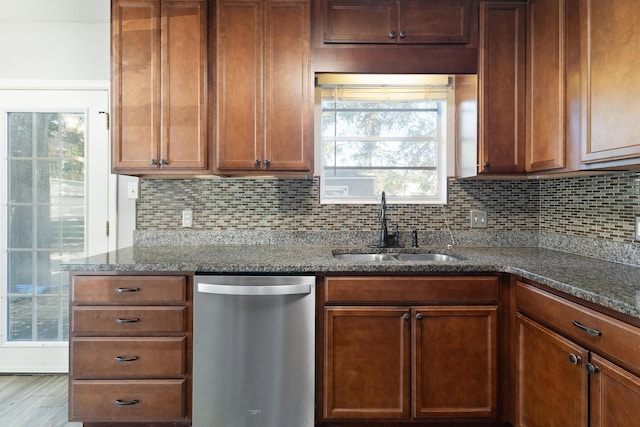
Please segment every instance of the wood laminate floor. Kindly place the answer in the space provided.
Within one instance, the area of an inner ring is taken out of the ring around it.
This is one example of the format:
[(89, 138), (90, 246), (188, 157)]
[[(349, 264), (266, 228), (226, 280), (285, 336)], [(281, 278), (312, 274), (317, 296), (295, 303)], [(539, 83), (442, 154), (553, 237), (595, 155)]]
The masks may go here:
[(0, 375), (0, 426), (5, 427), (81, 427), (83, 423), (71, 423), (67, 421), (68, 413), (68, 375)]

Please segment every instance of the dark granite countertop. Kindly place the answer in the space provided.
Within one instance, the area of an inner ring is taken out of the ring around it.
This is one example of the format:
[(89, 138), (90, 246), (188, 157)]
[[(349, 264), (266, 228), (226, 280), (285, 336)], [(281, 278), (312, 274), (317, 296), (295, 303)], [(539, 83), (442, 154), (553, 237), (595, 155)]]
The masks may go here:
[[(419, 252), (431, 252), (448, 253), (459, 256), (461, 260), (441, 262), (350, 262), (333, 258), (333, 252), (359, 252), (358, 248), (353, 247), (249, 245), (203, 245), (199, 246), (136, 246), (65, 263), (62, 268), (69, 271), (99, 272), (112, 271), (180, 271), (202, 273), (245, 274), (260, 273), (288, 274), (301, 273), (404, 273), (445, 272), (449, 273), (490, 272), (510, 273), (529, 279), (574, 296), (640, 319), (640, 267), (605, 261), (542, 248), (496, 247), (455, 247), (451, 249), (421, 248)], [(363, 252), (372, 250), (360, 248)]]

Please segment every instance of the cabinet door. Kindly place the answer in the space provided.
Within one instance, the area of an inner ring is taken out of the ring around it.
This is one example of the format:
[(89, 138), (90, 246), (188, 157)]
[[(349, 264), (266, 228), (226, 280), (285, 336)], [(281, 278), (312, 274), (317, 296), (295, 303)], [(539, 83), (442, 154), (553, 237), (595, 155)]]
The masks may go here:
[(518, 173), (525, 171), (525, 102), (524, 98), (525, 80), (525, 5), (521, 3), (505, 2), (481, 2), (480, 15), (480, 49), (479, 82), (479, 148), (478, 156), (480, 173)]
[(526, 111), (527, 141), (526, 159), (527, 171), (540, 171), (565, 167), (565, 49), (565, 0), (532, 0), (527, 3), (527, 100)]
[(446, 44), (468, 44), (470, 40), (471, 27), (470, 29), (471, 0), (434, 0), (427, 2), (420, 0), (400, 0), (399, 5), (397, 34), (398, 42), (403, 43)]
[(310, 93), (311, 80), (310, 73), (310, 0), (267, 0), (265, 14), (265, 55), (264, 59), (265, 73), (265, 130), (264, 167), (269, 170), (288, 171), (311, 171), (312, 153), (310, 123), (311, 108)]
[(591, 364), (597, 368), (597, 372), (591, 376), (590, 395), (590, 427), (618, 427), (636, 425), (638, 421), (638, 411), (640, 407), (640, 378), (599, 356), (592, 353)]
[(396, 43), (397, 29), (397, 5), (396, 0), (326, 0), (325, 7), (325, 16), (324, 43)]
[(160, 0), (117, 0), (112, 2), (112, 74), (113, 138), (112, 142), (114, 170), (141, 170), (157, 168), (150, 165), (151, 159), (159, 159), (160, 132)]
[(179, 169), (207, 169), (208, 165), (207, 157), (208, 153), (206, 102), (207, 62), (207, 2), (202, 0), (186, 1), (162, 1), (161, 40), (162, 64), (161, 72), (162, 84), (162, 131), (159, 163), (162, 170)]
[(487, 417), (496, 415), (497, 399), (497, 306), (457, 306), (450, 307), (432, 306), (415, 308), (412, 314), (416, 324), (413, 330), (414, 350), (413, 370), (414, 374), (413, 387), (414, 417)]
[(517, 337), (516, 360), (516, 427), (543, 426), (588, 427), (588, 375), (584, 366), (588, 359), (588, 352), (579, 346), (519, 314), (516, 319)]
[(640, 79), (637, 78), (640, 67), (640, 49), (638, 49), (638, 28), (640, 24), (640, 9), (636, 0), (613, 0), (604, 2), (597, 0), (581, 0), (580, 5), (582, 73), (583, 92), (582, 133), (582, 162), (589, 163), (619, 159), (640, 157), (640, 122), (638, 118), (640, 114)]
[(409, 307), (331, 307), (325, 309), (324, 388), (324, 418), (358, 418), (362, 419), (387, 418), (407, 418), (410, 412), (409, 396), (410, 380), (410, 326)]
[(218, 119), (217, 134), (217, 168), (221, 170), (255, 170), (257, 161), (261, 161), (264, 136), (263, 109), (263, 1), (224, 0), (217, 3), (217, 115)]

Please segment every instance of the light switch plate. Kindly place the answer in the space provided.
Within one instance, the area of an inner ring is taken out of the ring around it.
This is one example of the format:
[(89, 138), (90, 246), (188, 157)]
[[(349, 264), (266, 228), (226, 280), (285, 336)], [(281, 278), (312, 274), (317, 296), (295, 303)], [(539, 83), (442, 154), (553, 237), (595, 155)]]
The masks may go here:
[(639, 242), (640, 242), (640, 216), (637, 216), (635, 219), (635, 240)]
[(486, 211), (478, 210), (472, 210), (471, 213), (471, 219), (470, 217), (471, 223), (471, 228), (487, 228), (488, 223), (487, 222), (487, 213)]
[(138, 183), (136, 182), (130, 182), (128, 183), (127, 184), (127, 198), (130, 199), (138, 199)]

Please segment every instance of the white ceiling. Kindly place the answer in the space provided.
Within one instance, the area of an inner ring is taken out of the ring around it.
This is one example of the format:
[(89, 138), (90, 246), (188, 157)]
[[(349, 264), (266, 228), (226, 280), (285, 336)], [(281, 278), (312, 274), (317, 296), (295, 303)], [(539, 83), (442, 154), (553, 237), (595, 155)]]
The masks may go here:
[(6, 22), (17, 23), (21, 22), (30, 23), (34, 22), (45, 23), (65, 22), (68, 23), (90, 23), (101, 22), (108, 23), (110, 19), (110, 0), (0, 0), (0, 22)]

